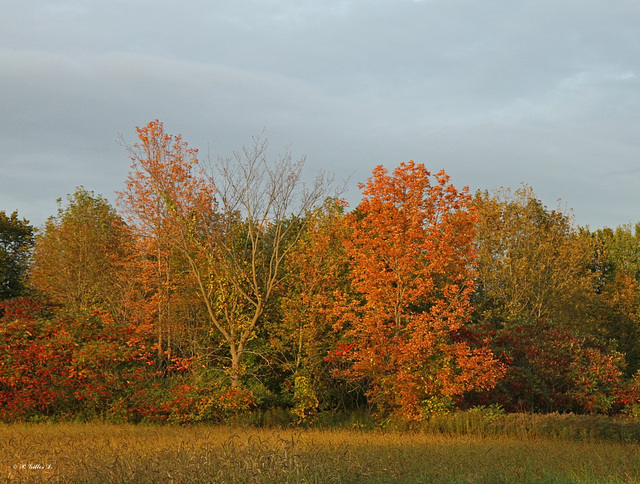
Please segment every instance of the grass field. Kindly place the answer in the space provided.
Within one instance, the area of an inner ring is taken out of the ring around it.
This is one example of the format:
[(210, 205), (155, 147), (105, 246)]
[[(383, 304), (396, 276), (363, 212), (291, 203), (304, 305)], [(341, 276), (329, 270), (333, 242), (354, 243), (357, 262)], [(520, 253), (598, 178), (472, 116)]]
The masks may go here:
[(334, 430), (235, 429), (230, 427), (199, 426), (195, 427), (89, 424), (16, 424), (0, 426), (0, 482), (181, 483), (203, 482), (238, 483), (294, 483), (301, 482), (320, 483), (341, 482), (345, 483), (480, 482), (493, 483), (550, 482), (640, 482), (640, 445), (633, 443), (504, 436), (444, 435), (421, 432)]

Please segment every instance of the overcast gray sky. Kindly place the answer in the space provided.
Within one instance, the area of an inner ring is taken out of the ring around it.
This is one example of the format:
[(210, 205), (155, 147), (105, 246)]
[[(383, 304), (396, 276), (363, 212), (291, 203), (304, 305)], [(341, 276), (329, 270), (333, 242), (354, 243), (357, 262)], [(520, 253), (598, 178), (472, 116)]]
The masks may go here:
[(321, 168), (352, 179), (347, 197), (354, 206), (360, 198), (355, 183), (365, 180), (378, 163), (392, 168), (413, 158), (435, 172), (444, 168), (457, 186), (469, 185), (472, 190), (530, 185), (547, 206), (572, 208), (578, 225), (613, 226), (640, 220), (640, 2), (636, 0), (250, 0), (0, 0), (0, 210), (15, 211), (38, 226), (56, 212), (56, 201), (81, 185), (114, 201), (114, 191), (122, 188), (130, 165), (125, 149), (116, 142), (120, 133), (127, 142), (135, 142), (135, 127), (158, 117), (170, 133), (181, 133), (189, 144), (213, 155), (228, 155), (265, 129), (275, 156), (289, 145), (295, 157), (306, 155), (309, 176)]

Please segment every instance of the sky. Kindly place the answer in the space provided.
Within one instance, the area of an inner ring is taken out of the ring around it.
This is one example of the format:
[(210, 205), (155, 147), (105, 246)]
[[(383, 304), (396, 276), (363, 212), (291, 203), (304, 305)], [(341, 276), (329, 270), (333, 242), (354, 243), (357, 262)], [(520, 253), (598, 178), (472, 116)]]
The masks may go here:
[(135, 143), (135, 128), (159, 118), (168, 133), (177, 134), (207, 157), (230, 156), (264, 131), (274, 159), (289, 149), (295, 158), (306, 157), (306, 177), (323, 169), (348, 182), (345, 196), (353, 208), (361, 198), (357, 183), (364, 182), (379, 163), (391, 169), (408, 160), (424, 163), (433, 174), (444, 168), (456, 186), (491, 190), (528, 184), (548, 207), (574, 211), (575, 224), (595, 228), (640, 222), (640, 3), (636, 0), (213, 0), (0, 0), (0, 210), (17, 213), (39, 227), (58, 210), (56, 201), (82, 186), (115, 202), (114, 192), (122, 189), (131, 163), (123, 144)]

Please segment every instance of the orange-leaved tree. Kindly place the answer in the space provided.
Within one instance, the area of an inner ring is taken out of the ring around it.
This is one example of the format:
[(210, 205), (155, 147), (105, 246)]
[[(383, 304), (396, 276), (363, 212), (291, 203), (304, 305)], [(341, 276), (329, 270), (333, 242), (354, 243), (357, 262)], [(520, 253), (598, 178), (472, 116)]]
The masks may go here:
[(203, 179), (198, 163), (197, 150), (189, 147), (179, 135), (173, 136), (165, 133), (162, 123), (156, 120), (136, 129), (140, 142), (128, 147), (133, 163), (124, 190), (118, 193), (118, 202), (137, 236), (137, 248), (140, 257), (136, 260), (138, 284), (148, 296), (142, 309), (155, 328), (158, 359), (163, 360), (165, 353), (170, 356), (176, 340), (184, 337), (180, 327), (186, 318), (184, 307), (193, 297), (190, 293), (195, 283), (188, 268), (196, 263), (197, 246), (192, 235), (197, 223), (201, 225), (215, 214), (216, 204), (213, 192)]
[(470, 299), (473, 289), (473, 266), (475, 259), (473, 239), (476, 216), (467, 187), (459, 191), (449, 181), (449, 176), (442, 171), (433, 177), (423, 164), (403, 163), (390, 174), (381, 166), (376, 167), (367, 183), (360, 185), (364, 198), (349, 218), (351, 237), (345, 243), (351, 262), (352, 287), (359, 293), (358, 301), (351, 305), (345, 335), (353, 344), (349, 353), (352, 362), (351, 375), (370, 381), (369, 395), (381, 410), (390, 411), (409, 419), (422, 420), (466, 391), (492, 387), (504, 370), (486, 347), (472, 348), (461, 335), (471, 313)]

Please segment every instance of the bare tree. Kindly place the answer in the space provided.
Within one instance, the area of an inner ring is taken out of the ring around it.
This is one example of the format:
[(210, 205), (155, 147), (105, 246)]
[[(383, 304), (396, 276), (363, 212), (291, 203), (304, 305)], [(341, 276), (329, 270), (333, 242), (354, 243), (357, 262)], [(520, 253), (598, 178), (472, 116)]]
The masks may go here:
[(303, 182), (304, 158), (294, 160), (289, 151), (273, 162), (267, 160), (267, 141), (262, 136), (255, 138), (251, 146), (206, 166), (195, 160), (187, 176), (174, 177), (171, 162), (164, 167), (165, 173), (150, 173), (146, 167), (149, 156), (148, 146), (160, 147), (172, 144), (152, 142), (154, 137), (172, 138), (154, 124), (154, 129), (139, 131), (142, 146), (132, 150), (136, 174), (147, 169), (148, 181), (162, 197), (177, 229), (171, 243), (186, 259), (204, 303), (212, 331), (220, 335), (228, 347), (230, 360), (229, 375), (233, 387), (240, 387), (243, 374), (243, 356), (274, 297), (275, 289), (288, 278), (282, 262), (306, 228), (305, 214), (327, 196), (333, 181), (321, 172), (310, 186)]

